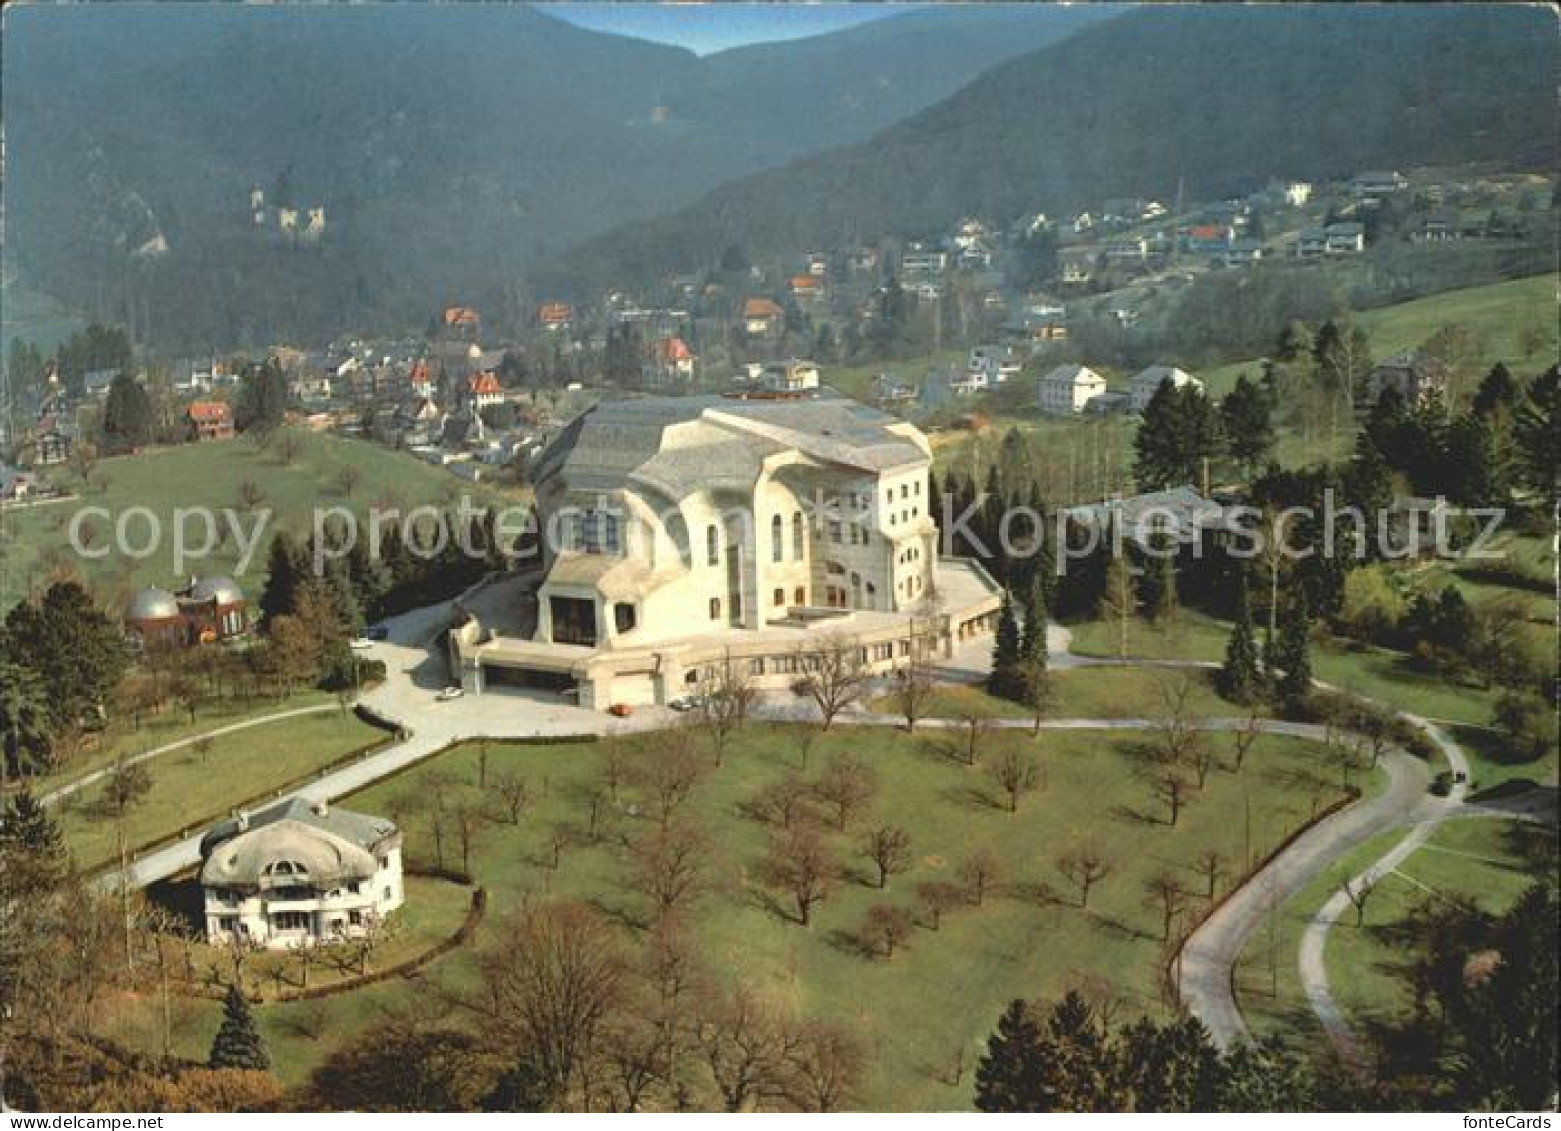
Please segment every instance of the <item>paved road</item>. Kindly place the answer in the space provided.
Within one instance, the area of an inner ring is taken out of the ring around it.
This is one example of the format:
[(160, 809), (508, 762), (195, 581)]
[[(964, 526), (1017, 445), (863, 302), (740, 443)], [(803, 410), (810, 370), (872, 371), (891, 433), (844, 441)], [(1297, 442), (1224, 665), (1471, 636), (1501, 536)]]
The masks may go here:
[[(226, 725), (201, 734), (193, 735), (135, 755), (125, 760), (126, 764), (138, 764), (175, 750), (190, 746), (206, 738), (214, 738), (250, 728), (304, 715), (339, 710), (337, 704), (318, 704), (274, 713)], [(42, 805), (54, 804), (107, 777), (115, 771), (115, 765), (109, 765), (60, 786), (40, 796), (39, 800)]]
[[(1345, 1063), (1362, 1070), (1370, 1065), (1370, 1056), (1355, 1035), (1329, 989), (1325, 958), (1326, 942), (1330, 929), (1351, 904), (1348, 896), (1342, 888), (1325, 903), (1304, 930), (1298, 956), (1300, 978), (1309, 1001), (1330, 1040)], [(1425, 844), (1443, 821), (1463, 803), (1467, 790), (1468, 764), (1460, 748), (1437, 726), (1420, 717), (1406, 714), (1404, 718), (1424, 731), (1441, 749), (1456, 777), (1461, 773), (1465, 780), (1455, 783), (1447, 797), (1437, 798), (1423, 793), (1408, 815), (1414, 824), (1406, 836), (1351, 881), (1355, 885), (1374, 885)]]

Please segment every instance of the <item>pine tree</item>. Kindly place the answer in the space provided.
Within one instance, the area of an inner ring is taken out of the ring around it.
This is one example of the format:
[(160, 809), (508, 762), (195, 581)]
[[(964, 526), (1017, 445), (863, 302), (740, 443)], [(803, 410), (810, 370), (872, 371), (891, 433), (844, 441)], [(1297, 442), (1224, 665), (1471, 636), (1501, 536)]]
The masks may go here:
[(1041, 1105), (1040, 1068), (1046, 1052), (1043, 1034), (1032, 1007), (1022, 1000), (1014, 1000), (1007, 1007), (976, 1066), (975, 1075), (975, 1105), (981, 1112), (996, 1113), (1037, 1112), (1045, 1110)]
[(248, 1002), (236, 984), (230, 982), (223, 1006), (224, 1017), (213, 1041), (208, 1062), (209, 1067), (215, 1069), (238, 1069), (258, 1071), (270, 1071), (269, 1055), (256, 1025)]
[(1279, 628), (1276, 663), (1282, 672), (1276, 687), (1279, 702), (1285, 709), (1293, 711), (1304, 703), (1311, 691), (1311, 668), (1309, 656), (1309, 615), (1304, 591), (1298, 588), (1284, 607)]
[(1516, 438), (1522, 457), (1522, 478), (1527, 485), (1547, 497), (1556, 490), (1561, 470), (1561, 421), (1558, 417), (1558, 410), (1561, 406), (1561, 366), (1553, 366), (1530, 383), (1525, 400), (1518, 410), (1515, 426)]
[(1129, 625), (1134, 612), (1134, 588), (1130, 569), (1124, 553), (1113, 553), (1108, 540), (1105, 576), (1096, 611), (1098, 618), (1116, 627), (1118, 638), (1117, 653), (1119, 660), (1127, 657)]
[(151, 441), (154, 425), (154, 416), (150, 399), (144, 387), (127, 372), (121, 372), (112, 380), (103, 412), (102, 429), (106, 448), (112, 452), (125, 452), (139, 447)]
[(1269, 457), (1276, 441), (1272, 419), (1273, 399), (1263, 386), (1249, 380), (1246, 374), (1240, 374), (1234, 387), (1221, 402), (1220, 414), (1231, 457), (1240, 464), (1249, 476)]
[(291, 615), (296, 607), (298, 593), (306, 574), (306, 566), (301, 551), (289, 534), (280, 530), (273, 538), (268, 552), (267, 579), (259, 601), (259, 607), (263, 622), (279, 616)]
[(1472, 402), (1472, 408), (1475, 413), (1485, 416), (1509, 412), (1516, 407), (1522, 398), (1522, 390), (1506, 366), (1498, 361), (1483, 380)]
[(33, 895), (56, 888), (68, 870), (68, 861), (60, 828), (47, 811), (33, 796), (29, 789), (23, 788), (0, 809), (0, 858), (4, 863), (5, 878), (0, 886), (8, 895)]
[(989, 693), (1004, 698), (1018, 700), (1024, 694), (1020, 667), (1021, 659), (1021, 636), (1011, 595), (1006, 588), (1003, 595), (995, 637), (992, 668), (987, 683)]
[(1046, 635), (1048, 618), (1045, 588), (1040, 571), (1033, 568), (1021, 582), (1021, 591), (1023, 602), (1023, 620), (1019, 651), (1020, 660), (1026, 662), (1038, 661), (1044, 665), (1047, 658), (1047, 646)]
[(1227, 644), (1224, 663), (1219, 674), (1219, 690), (1224, 697), (1234, 702), (1243, 704), (1250, 703), (1257, 695), (1262, 680), (1254, 637), (1248, 588), (1245, 570), (1238, 568), (1235, 622)]
[(1147, 560), (1140, 582), (1140, 597), (1148, 620), (1158, 625), (1175, 618), (1179, 605), (1174, 550), (1168, 534), (1153, 534), (1150, 541), (1151, 553), (1146, 553)]

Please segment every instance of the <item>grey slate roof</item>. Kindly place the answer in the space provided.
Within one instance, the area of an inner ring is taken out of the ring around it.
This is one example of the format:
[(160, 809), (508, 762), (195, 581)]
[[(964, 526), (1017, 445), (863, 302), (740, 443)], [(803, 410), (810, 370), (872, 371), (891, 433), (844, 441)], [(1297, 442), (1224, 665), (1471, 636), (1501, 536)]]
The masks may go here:
[(280, 821), (291, 820), (332, 834), (366, 849), (371, 849), (396, 832), (396, 825), (388, 819), (329, 807), (324, 814), (316, 812), (316, 803), (304, 797), (293, 797), (247, 815), (247, 828), (240, 828), (242, 818), (229, 818), (213, 826), (202, 839), (200, 848), (203, 856), (209, 855), (213, 847), (246, 831), (252, 831)]

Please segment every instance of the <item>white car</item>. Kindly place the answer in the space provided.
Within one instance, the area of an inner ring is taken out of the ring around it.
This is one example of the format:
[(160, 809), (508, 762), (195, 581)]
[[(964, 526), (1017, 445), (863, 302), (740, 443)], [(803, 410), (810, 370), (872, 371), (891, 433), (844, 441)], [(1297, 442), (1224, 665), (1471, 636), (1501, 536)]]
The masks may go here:
[(365, 650), (371, 648), (374, 642), (366, 637), (360, 637), (354, 639), (349, 642), (349, 647), (354, 650)]
[(463, 697), (465, 693), (464, 688), (457, 686), (449, 686), (440, 691), (436, 697), (437, 701), (443, 702), (457, 699)]

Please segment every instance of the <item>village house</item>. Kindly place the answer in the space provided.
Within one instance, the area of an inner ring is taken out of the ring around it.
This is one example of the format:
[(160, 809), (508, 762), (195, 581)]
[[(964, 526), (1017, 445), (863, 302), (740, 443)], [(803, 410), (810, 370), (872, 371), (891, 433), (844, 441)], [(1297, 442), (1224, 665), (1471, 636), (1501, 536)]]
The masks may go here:
[(1157, 364), (1149, 366), (1135, 374), (1132, 380), (1130, 395), (1130, 410), (1141, 414), (1158, 391), (1166, 382), (1178, 390), (1189, 386), (1201, 392), (1203, 388), (1201, 381), (1177, 367)]
[(243, 636), (248, 628), (247, 602), (240, 588), (229, 578), (217, 576), (208, 578), (191, 578), (188, 584), (174, 592), (151, 586), (136, 592), (125, 607), (122, 620), (127, 642), (137, 652), (150, 646), (186, 647), (234, 639)]
[(1212, 543), (1225, 539), (1233, 528), (1234, 516), (1230, 508), (1203, 496), (1188, 485), (1154, 492), (1066, 508), (1061, 513), (1068, 526), (1080, 532), (1092, 532), (1098, 539), (1108, 533), (1142, 549), (1152, 548), (1155, 541), (1165, 539), (1179, 547), (1190, 548), (1208, 538)]
[(1349, 221), (1304, 229), (1299, 233), (1295, 247), (1295, 254), (1302, 259), (1311, 259), (1337, 255), (1358, 254), (1365, 250), (1364, 226), (1360, 222)]
[(477, 341), (481, 334), (481, 319), (477, 312), (469, 307), (458, 305), (448, 305), (442, 312), (440, 329), (444, 336), (457, 338), (467, 341)]
[(852, 250), (847, 256), (847, 270), (854, 274), (867, 274), (877, 271), (880, 261), (879, 251), (875, 248), (869, 247), (862, 247)]
[(31, 473), (0, 463), (0, 504), (12, 504), (26, 502), (34, 490), (38, 481)]
[(818, 366), (810, 361), (795, 358), (765, 365), (758, 378), (761, 388), (769, 392), (793, 393), (819, 389), (820, 385), (820, 372)]
[(463, 392), (462, 403), (468, 412), (477, 413), (486, 408), (501, 403), (506, 399), (504, 391), (494, 373), (490, 371), (483, 371), (468, 377)]
[(1042, 412), (1054, 414), (1071, 414), (1081, 412), (1092, 399), (1106, 391), (1106, 381), (1097, 373), (1084, 365), (1066, 364), (1055, 367), (1038, 381), (1037, 405)]
[(826, 292), (823, 277), (812, 274), (800, 274), (789, 279), (788, 288), (792, 298), (801, 303), (817, 303), (824, 299)]
[(31, 463), (35, 466), (46, 466), (63, 463), (68, 459), (76, 438), (76, 428), (66, 417), (51, 414), (41, 418), (33, 428), (30, 443), (32, 454)]
[(648, 385), (664, 385), (691, 382), (695, 376), (697, 360), (692, 350), (680, 337), (673, 336), (657, 339), (650, 343), (643, 369), (643, 379)]
[(948, 267), (948, 254), (943, 250), (913, 243), (906, 247), (901, 256), (901, 279), (908, 282), (933, 280), (941, 276)]
[(1414, 405), (1422, 403), (1433, 396), (1446, 397), (1450, 375), (1448, 368), (1439, 361), (1417, 351), (1402, 351), (1379, 363), (1368, 373), (1365, 385), (1366, 396), (1369, 403), (1375, 403), (1385, 389), (1394, 388), (1407, 404)]
[(230, 405), (220, 401), (194, 401), (187, 406), (185, 414), (188, 438), (194, 441), (229, 439), (234, 435), (234, 425)]
[(1097, 258), (1097, 250), (1091, 247), (1076, 247), (1060, 249), (1058, 256), (1059, 276), (1062, 283), (1075, 285), (1087, 283), (1091, 279)]
[(507, 684), (572, 692), (584, 707), (665, 702), (698, 689), (723, 664), (737, 664), (760, 687), (790, 686), (809, 663), (807, 652), (836, 641), (870, 672), (885, 673), (917, 652), (947, 654), (957, 641), (992, 629), (1000, 600), (999, 588), (976, 563), (939, 559), (928, 481), (932, 454), (925, 438), (913, 425), (840, 397), (755, 397), (736, 395), (644, 399), (601, 403), (577, 418), (531, 463), (543, 546), (534, 589), (515, 606), (512, 624), (486, 624), (470, 615), (450, 633), (451, 664), (468, 692)]
[(379, 927), (403, 902), (402, 835), (394, 823), (386, 819), (333, 808), (325, 802), (295, 796), (253, 813), (243, 813), (216, 825), (201, 839), (201, 880), (207, 941), (217, 946), (238, 942), (273, 949), (334, 943), (360, 937)]
[(1357, 174), (1349, 183), (1349, 190), (1352, 196), (1364, 200), (1374, 200), (1401, 192), (1408, 188), (1408, 180), (1396, 171), (1369, 171)]
[(780, 306), (768, 298), (758, 297), (750, 297), (745, 301), (742, 314), (745, 333), (750, 337), (771, 337), (779, 334), (784, 328), (784, 312)]
[(550, 301), (538, 305), (536, 313), (536, 321), (543, 330), (550, 332), (561, 332), (570, 328), (574, 316), (572, 307), (567, 303), (556, 301)]

